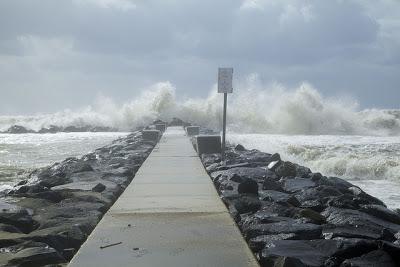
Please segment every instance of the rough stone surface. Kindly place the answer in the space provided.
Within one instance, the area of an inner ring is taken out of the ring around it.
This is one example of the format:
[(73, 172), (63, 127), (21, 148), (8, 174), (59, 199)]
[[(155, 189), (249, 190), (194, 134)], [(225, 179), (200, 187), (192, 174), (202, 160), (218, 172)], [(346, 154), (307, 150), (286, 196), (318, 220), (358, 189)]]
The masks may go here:
[[(50, 166), (32, 171), (26, 180), (17, 184), (14, 189), (3, 193), (4, 197), (0, 199), (0, 266), (56, 266), (64, 264), (70, 260), (90, 234), (105, 213), (123, 191), (133, 178), (135, 173), (154, 147), (155, 143), (145, 140), (140, 132), (134, 132), (126, 137), (117, 139), (111, 144), (79, 158), (70, 158)], [(69, 132), (77, 129), (68, 128)], [(54, 128), (47, 131), (57, 131)]]
[[(253, 150), (247, 150), (242, 146), (228, 146), (226, 165), (220, 164), (220, 154), (202, 154), (201, 159), (222, 198), (259, 261), (262, 267), (279, 266), (331, 266), (400, 266), (400, 213), (387, 208), (383, 202), (343, 179), (335, 177), (326, 177), (319, 173), (313, 173), (309, 168), (282, 160), (278, 154), (271, 154)], [(246, 185), (246, 190), (238, 189), (240, 184)], [(257, 183), (258, 194), (255, 193)]]
[(357, 257), (350, 259), (345, 260), (340, 266), (343, 267), (376, 267), (381, 266), (390, 267), (394, 267), (398, 266), (398, 263), (397, 263), (393, 260), (389, 254), (384, 251), (380, 250), (375, 250), (359, 257)]

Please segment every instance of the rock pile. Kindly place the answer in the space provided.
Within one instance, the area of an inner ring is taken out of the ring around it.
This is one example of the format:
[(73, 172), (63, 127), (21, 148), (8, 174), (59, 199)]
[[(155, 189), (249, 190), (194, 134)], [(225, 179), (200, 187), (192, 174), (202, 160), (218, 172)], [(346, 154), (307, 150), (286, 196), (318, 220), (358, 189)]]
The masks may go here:
[(105, 213), (132, 180), (136, 172), (154, 147), (156, 142), (142, 140), (141, 132), (135, 132), (124, 138), (120, 138), (112, 143), (80, 158), (71, 158), (51, 166), (33, 171), (27, 180), (22, 181), (11, 191), (2, 193), (0, 200), (0, 266), (57, 266), (70, 260), (88, 236)]
[(281, 160), (279, 154), (269, 154), (254, 150), (248, 150), (240, 145), (228, 148), (226, 165), (220, 164), (220, 154), (203, 154), (201, 158), (220, 195), (242, 232), (250, 247), (257, 257), (262, 266), (386, 266), (398, 266), (400, 262), (400, 214), (387, 208), (383, 202), (343, 179), (332, 177), (326, 177), (318, 173), (313, 173), (309, 168)]

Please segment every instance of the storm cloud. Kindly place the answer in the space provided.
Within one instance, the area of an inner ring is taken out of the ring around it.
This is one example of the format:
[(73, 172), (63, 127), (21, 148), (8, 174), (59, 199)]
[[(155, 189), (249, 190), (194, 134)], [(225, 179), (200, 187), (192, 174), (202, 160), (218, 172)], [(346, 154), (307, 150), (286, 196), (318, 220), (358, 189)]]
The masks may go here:
[(397, 108), (400, 94), (400, 3), (395, 0), (378, 0), (374, 1), (350, 0), (346, 1), (296, 0), (186, 0), (69, 0), (55, 1), (1, 0), (0, 5), (0, 114), (51, 112), (88, 105), (99, 95), (108, 96), (120, 102), (130, 99), (154, 83), (168, 81), (174, 85), (178, 96), (198, 97), (207, 95), (216, 79), (216, 67), (233, 65), (238, 82), (256, 73), (264, 85), (275, 81), (292, 88), (306, 80), (326, 96), (347, 95), (359, 100), (362, 107), (374, 107)]

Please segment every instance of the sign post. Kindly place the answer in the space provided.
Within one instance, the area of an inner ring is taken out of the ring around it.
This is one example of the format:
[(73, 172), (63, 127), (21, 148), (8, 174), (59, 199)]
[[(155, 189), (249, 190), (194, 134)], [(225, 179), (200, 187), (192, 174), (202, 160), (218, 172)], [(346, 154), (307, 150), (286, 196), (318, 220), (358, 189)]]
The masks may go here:
[(233, 68), (219, 68), (218, 73), (218, 93), (223, 93), (224, 95), (223, 117), (223, 133), (222, 138), (221, 159), (223, 164), (225, 162), (225, 158), (226, 136), (226, 124), (227, 102), (227, 94), (229, 93), (233, 93), (233, 85), (232, 81), (233, 77)]

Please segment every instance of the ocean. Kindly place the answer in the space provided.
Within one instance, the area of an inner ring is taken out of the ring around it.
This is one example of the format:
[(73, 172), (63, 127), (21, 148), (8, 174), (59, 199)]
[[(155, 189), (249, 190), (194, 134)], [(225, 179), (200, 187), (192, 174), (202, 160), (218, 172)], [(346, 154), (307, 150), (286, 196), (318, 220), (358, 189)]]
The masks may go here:
[(0, 191), (11, 188), (17, 182), (26, 178), (30, 171), (36, 168), (43, 167), (63, 160), (69, 157), (77, 157), (88, 153), (100, 147), (110, 143), (119, 137), (128, 133), (116, 132), (118, 133), (67, 133), (45, 134), (0, 134)]
[[(239, 143), (250, 149), (257, 149), (270, 153), (280, 152), (282, 158), (308, 167), (325, 175), (340, 177), (350, 181), (369, 193), (383, 200), (390, 208), (400, 208), (400, 110), (394, 109), (360, 108), (356, 100), (346, 97), (325, 97), (316, 89), (305, 83), (294, 89), (287, 89), (280, 85), (272, 85), (266, 89), (255, 81), (250, 79), (232, 94), (228, 97), (228, 142)], [(122, 133), (76, 133), (0, 135), (0, 178), (1, 188), (6, 188), (16, 181), (24, 178), (29, 170), (56, 162), (71, 156), (79, 156), (111, 142), (119, 136), (140, 126), (146, 125), (157, 119), (170, 120), (174, 116), (195, 124), (219, 130), (221, 126), (222, 96), (213, 89), (206, 98), (177, 97), (174, 87), (169, 83), (158, 83), (126, 103), (116, 103), (112, 100), (103, 97), (90, 106), (77, 110), (66, 110), (55, 113), (17, 116), (9, 115), (0, 116), (0, 131), (4, 131), (13, 125), (20, 125), (35, 131), (54, 125), (62, 127), (71, 126), (105, 126), (119, 129)]]
[(389, 137), (369, 136), (361, 136), (319, 135), (284, 135), (250, 134), (232, 134), (227, 135), (227, 140), (235, 145), (239, 143), (250, 149), (258, 149), (270, 153), (280, 153), (282, 159), (294, 162), (308, 167), (314, 172), (319, 172), (327, 176), (333, 176), (342, 178), (360, 187), (368, 193), (382, 200), (391, 208), (400, 208), (400, 136)]

